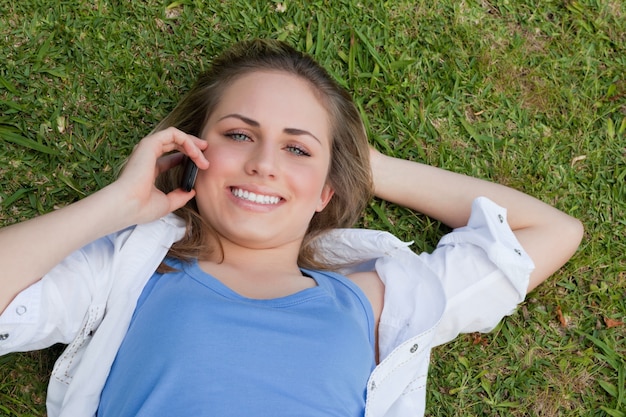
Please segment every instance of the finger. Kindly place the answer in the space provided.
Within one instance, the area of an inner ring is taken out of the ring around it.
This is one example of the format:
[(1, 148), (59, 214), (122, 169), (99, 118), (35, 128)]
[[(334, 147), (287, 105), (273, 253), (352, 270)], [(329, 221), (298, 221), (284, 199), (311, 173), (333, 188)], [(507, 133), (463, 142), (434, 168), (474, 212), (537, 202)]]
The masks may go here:
[[(199, 150), (195, 153), (191, 152), (186, 152), (187, 156), (193, 161), (198, 168), (202, 170), (207, 169), (209, 165), (209, 161), (206, 158), (203, 152), (199, 148), (195, 148)], [(202, 148), (206, 148), (206, 142), (202, 141), (205, 146)], [(185, 151), (187, 151), (186, 148)]]
[(179, 188), (174, 190), (167, 194), (167, 197), (170, 203), (170, 211), (174, 211), (182, 207), (195, 196), (196, 192), (192, 188), (192, 190), (188, 192)]
[(202, 140), (194, 136), (172, 127), (171, 127), (164, 130), (157, 132), (150, 137), (157, 141), (160, 145), (162, 151), (167, 152), (178, 150), (200, 148)]
[(159, 174), (164, 172), (181, 164), (184, 158), (184, 154), (177, 152), (178, 153), (169, 154), (161, 157), (157, 159), (157, 164), (156, 162), (157, 169), (157, 173)]
[(160, 153), (165, 153), (177, 150), (187, 155), (201, 169), (206, 169), (208, 166), (208, 161), (204, 156), (203, 152), (208, 146), (207, 142), (192, 135), (187, 134), (175, 128), (169, 128), (154, 135), (159, 135), (158, 139), (161, 145)]
[(203, 140), (195, 138), (192, 138), (191, 142), (186, 141), (183, 146), (183, 151), (196, 165), (200, 169), (204, 169), (208, 168), (209, 162), (206, 158), (203, 152), (208, 146), (207, 142)]

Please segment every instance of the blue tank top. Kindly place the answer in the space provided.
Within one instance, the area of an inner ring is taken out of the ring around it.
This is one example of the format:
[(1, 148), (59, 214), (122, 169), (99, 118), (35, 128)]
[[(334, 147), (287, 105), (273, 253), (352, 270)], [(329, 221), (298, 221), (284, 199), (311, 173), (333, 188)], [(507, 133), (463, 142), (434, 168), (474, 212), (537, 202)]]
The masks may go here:
[(178, 272), (153, 275), (140, 296), (129, 329), (121, 345), (102, 393), (98, 413), (98, 417), (181, 416), (242, 416), (269, 417), (364, 416), (366, 384), (375, 365), (373, 316), (371, 306), (359, 287), (339, 274), (315, 271), (303, 271), (317, 282), (317, 286), (285, 297), (267, 300), (250, 299), (239, 295), (202, 270), (196, 262), (188, 264), (167, 260)]

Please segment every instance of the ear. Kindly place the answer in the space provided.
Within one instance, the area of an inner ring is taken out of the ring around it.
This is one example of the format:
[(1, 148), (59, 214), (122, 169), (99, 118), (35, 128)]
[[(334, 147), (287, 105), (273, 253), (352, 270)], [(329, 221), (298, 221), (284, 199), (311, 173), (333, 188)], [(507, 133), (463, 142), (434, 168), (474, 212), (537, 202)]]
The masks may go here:
[(321, 212), (327, 205), (330, 201), (332, 197), (334, 194), (334, 189), (329, 185), (331, 184), (326, 183), (323, 188), (320, 197), (320, 201), (317, 207), (316, 208), (316, 212)]

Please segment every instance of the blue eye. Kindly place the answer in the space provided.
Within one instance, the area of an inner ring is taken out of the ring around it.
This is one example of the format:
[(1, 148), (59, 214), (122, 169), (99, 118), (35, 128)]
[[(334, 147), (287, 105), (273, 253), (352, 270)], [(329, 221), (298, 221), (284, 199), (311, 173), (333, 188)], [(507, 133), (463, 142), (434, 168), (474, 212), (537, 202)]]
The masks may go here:
[(309, 152), (308, 152), (304, 149), (298, 146), (290, 145), (286, 147), (288, 151), (297, 156), (311, 156)]
[(238, 132), (229, 132), (231, 133), (227, 133), (224, 135), (235, 141), (240, 142), (246, 141), (250, 140), (250, 137), (244, 133)]

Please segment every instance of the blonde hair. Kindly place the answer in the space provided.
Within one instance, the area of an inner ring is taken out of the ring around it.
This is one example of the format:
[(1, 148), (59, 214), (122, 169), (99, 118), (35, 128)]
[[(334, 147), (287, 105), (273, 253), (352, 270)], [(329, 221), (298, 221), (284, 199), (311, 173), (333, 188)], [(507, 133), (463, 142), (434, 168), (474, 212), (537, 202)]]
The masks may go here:
[[(316, 259), (312, 243), (316, 237), (329, 229), (354, 226), (372, 195), (372, 184), (367, 136), (360, 115), (349, 94), (312, 58), (279, 41), (257, 39), (236, 44), (214, 60), (209, 70), (200, 76), (193, 87), (168, 116), (157, 125), (155, 132), (172, 126), (192, 135), (199, 136), (226, 89), (241, 76), (258, 71), (279, 71), (300, 77), (310, 83), (327, 109), (331, 127), (331, 159), (328, 177), (328, 182), (335, 192), (330, 201), (323, 211), (315, 213), (304, 237), (298, 259), (299, 267), (314, 269), (332, 269), (332, 265), (327, 265)], [(173, 245), (168, 256), (187, 261), (220, 248), (206, 246), (213, 229), (200, 216), (194, 199), (175, 213), (187, 221), (187, 232), (183, 239)], [(179, 187), (180, 167), (169, 171), (158, 177), (157, 186), (165, 193)]]

